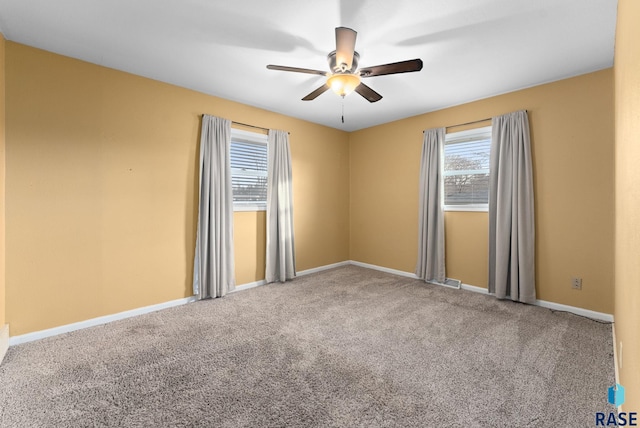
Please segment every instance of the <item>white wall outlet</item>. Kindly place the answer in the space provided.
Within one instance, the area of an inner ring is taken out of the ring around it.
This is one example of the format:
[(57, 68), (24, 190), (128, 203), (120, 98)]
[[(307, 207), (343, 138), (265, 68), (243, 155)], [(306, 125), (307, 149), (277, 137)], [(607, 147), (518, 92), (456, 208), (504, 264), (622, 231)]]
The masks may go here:
[(574, 277), (573, 277), (571, 279), (571, 285), (573, 289), (581, 290), (582, 286), (582, 278)]

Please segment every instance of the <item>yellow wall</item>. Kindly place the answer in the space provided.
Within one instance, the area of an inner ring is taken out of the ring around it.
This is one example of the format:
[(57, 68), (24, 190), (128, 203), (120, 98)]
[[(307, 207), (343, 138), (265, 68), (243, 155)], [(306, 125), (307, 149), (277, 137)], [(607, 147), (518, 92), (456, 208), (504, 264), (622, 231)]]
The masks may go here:
[(637, 24), (640, 20), (640, 3), (635, 0), (619, 0), (615, 50), (615, 107), (616, 139), (615, 160), (616, 164), (615, 185), (616, 208), (615, 273), (616, 278), (615, 307), (615, 326), (618, 355), (620, 382), (626, 389), (626, 400), (623, 406), (624, 411), (640, 411), (640, 320), (640, 169), (638, 165), (640, 161), (640, 56), (637, 43), (640, 38), (640, 28)]
[[(207, 113), (250, 124), (289, 131), (293, 164), (297, 269), (302, 270), (348, 260), (349, 136), (344, 132), (13, 43), (6, 42), (6, 172), (7, 318), (14, 336), (191, 295), (192, 266), (195, 231), (198, 145), (201, 113)], [(264, 213), (237, 213), (235, 231), (237, 284), (264, 279)]]
[(4, 37), (0, 32), (0, 331), (4, 326), (6, 321), (5, 302), (5, 214), (5, 41)]
[[(536, 204), (536, 270), (538, 299), (609, 313), (613, 313), (614, 154), (613, 71), (609, 69), (510, 93), (354, 132), (350, 136), (351, 182), (350, 257), (354, 260), (409, 272), (414, 272), (417, 255), (417, 233), (419, 166), (423, 129), (453, 125), (481, 119), (521, 109), (528, 109), (531, 127)], [(445, 215), (447, 275), (471, 285), (487, 287), (487, 213), (450, 212)], [(573, 275), (584, 278), (582, 291), (571, 290), (570, 279)]]
[[(423, 129), (466, 122), (524, 108), (529, 110), (532, 134), (536, 204), (538, 298), (607, 313), (613, 313), (613, 174), (613, 70), (605, 70), (410, 118), (348, 134), (344, 132), (9, 42), (6, 46), (6, 221), (7, 225), (6, 316), (14, 336), (190, 295), (195, 229), (198, 143), (201, 113), (209, 113), (245, 123), (290, 131), (293, 162), (297, 268), (302, 270), (350, 259), (409, 272), (414, 270), (417, 254), (417, 209), (419, 161)], [(448, 276), (479, 287), (487, 287), (487, 213), (446, 213), (447, 260)], [(264, 278), (265, 212), (240, 212), (235, 214), (236, 272), (238, 285)], [(583, 291), (570, 288), (570, 276), (583, 277)]]
[(236, 212), (234, 215), (234, 254), (236, 266), (236, 282), (238, 285), (251, 283), (265, 278), (266, 218), (266, 211), (260, 211), (258, 212)]
[(488, 233), (488, 214), (484, 213), (456, 212), (445, 212), (445, 255), (447, 275), (452, 278), (461, 279), (466, 284), (487, 288), (488, 280), (488, 248), (489, 244)]

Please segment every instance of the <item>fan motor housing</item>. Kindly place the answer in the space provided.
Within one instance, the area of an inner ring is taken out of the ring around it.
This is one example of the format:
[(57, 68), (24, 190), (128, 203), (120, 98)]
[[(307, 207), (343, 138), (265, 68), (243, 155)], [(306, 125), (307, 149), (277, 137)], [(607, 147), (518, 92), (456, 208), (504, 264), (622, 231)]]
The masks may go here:
[(351, 74), (355, 73), (357, 69), (359, 60), (359, 53), (354, 51), (352, 62), (352, 65), (350, 69), (346, 69), (346, 64), (337, 64), (336, 56), (336, 52), (335, 50), (328, 54), (327, 59), (331, 71), (336, 74), (344, 73)]

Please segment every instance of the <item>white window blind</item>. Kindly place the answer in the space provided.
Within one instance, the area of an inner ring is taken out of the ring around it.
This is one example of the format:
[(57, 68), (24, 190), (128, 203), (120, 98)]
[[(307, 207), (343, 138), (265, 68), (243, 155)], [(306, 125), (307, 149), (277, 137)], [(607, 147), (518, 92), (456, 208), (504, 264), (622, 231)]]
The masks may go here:
[(446, 210), (487, 210), (489, 193), (489, 167), (491, 140), (491, 126), (482, 128), (447, 134), (445, 139), (443, 176), (444, 180), (444, 202)]
[(266, 209), (267, 191), (267, 135), (239, 130), (232, 128), (231, 137), (230, 160), (234, 205), (234, 211), (253, 211)]

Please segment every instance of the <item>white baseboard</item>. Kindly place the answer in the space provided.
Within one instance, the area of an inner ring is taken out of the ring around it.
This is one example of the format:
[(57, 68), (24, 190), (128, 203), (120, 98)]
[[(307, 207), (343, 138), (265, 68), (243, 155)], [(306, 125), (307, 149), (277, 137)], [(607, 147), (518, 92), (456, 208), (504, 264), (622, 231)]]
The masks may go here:
[[(78, 322), (48, 329), (16, 336), (9, 337), (8, 330), (8, 326), (6, 326), (6, 347), (17, 345), (78, 330), (108, 323), (115, 321), (140, 315), (164, 309), (193, 302), (198, 299), (194, 296), (158, 304), (144, 307)], [(333, 264), (305, 270), (297, 273), (298, 276), (306, 275), (317, 272), (342, 266), (350, 265), (348, 261)], [(266, 284), (266, 280), (260, 280), (255, 282), (244, 284), (237, 286), (231, 293), (245, 290)], [(2, 335), (0, 335), (0, 356), (2, 349)], [(5, 330), (0, 330), (1, 334)]]
[(615, 382), (619, 384), (619, 369), (620, 367), (618, 358), (617, 343), (616, 335), (615, 330), (615, 325), (616, 324), (612, 323), (612, 334), (613, 346), (614, 366)]
[[(614, 369), (615, 383), (618, 384), (620, 383), (619, 370), (621, 366), (618, 357), (619, 359), (617, 348), (617, 342), (615, 328), (615, 323), (612, 323), (612, 333), (613, 347)], [(620, 404), (617, 408), (619, 413), (623, 410)]]
[(303, 276), (323, 271), (339, 267), (350, 265), (352, 263), (349, 261), (342, 261), (344, 262), (340, 262), (322, 266), (305, 270), (297, 272), (296, 273), (297, 276)]
[(379, 266), (371, 264), (355, 261), (350, 261), (350, 264), (353, 265), (366, 268), (380, 271), (396, 275), (410, 278), (415, 279), (421, 279), (413, 273), (411, 273), (394, 269)]
[(261, 281), (257, 281), (240, 285), (235, 287), (234, 290), (233, 290), (228, 293), (233, 293), (235, 292), (242, 291), (256, 287), (261, 286), (266, 284), (266, 280), (259, 280)]
[(478, 293), (483, 294), (489, 294), (488, 290), (489, 289), (462, 283), (464, 284), (461, 284), (461, 289)]
[[(10, 337), (8, 325), (0, 329), (0, 363), (8, 347), (70, 332), (148, 313), (196, 301), (197, 297), (193, 296), (158, 304), (144, 307), (61, 326), (16, 336)], [(302, 276), (348, 265), (352, 265), (384, 272), (413, 279), (420, 279), (413, 273), (407, 272), (366, 263), (350, 260), (309, 269), (297, 272), (297, 276)], [(565, 311), (590, 318), (609, 322), (613, 322), (613, 315), (546, 301), (537, 300), (536, 305), (554, 310)], [(232, 292), (241, 291), (267, 284), (265, 280), (258, 281), (237, 286)], [(461, 289), (484, 294), (488, 294), (488, 289), (461, 283)]]
[(611, 314), (603, 313), (585, 309), (562, 304), (541, 300), (536, 300), (536, 305), (552, 310), (569, 312), (578, 315), (589, 318), (612, 323), (614, 320), (614, 316)]
[[(361, 262), (355, 261), (350, 261), (351, 265), (367, 268), (384, 272), (396, 275), (414, 279), (422, 279), (414, 273), (407, 272), (389, 268), (379, 266)], [(456, 289), (461, 289), (462, 283), (460, 287), (459, 286), (446, 283), (442, 283), (433, 281), (427, 281), (428, 283), (440, 286)], [(447, 280), (451, 280), (449, 277)], [(455, 281), (460, 281), (456, 280), (452, 280)]]
[[(296, 272), (296, 276), (303, 276), (335, 268), (348, 265), (351, 263), (349, 261), (346, 261), (318, 267)], [(232, 292), (242, 291), (267, 284), (266, 280), (261, 280), (236, 286)]]
[(0, 364), (1, 364), (6, 353), (9, 347), (9, 326), (10, 325), (6, 324), (4, 326), (0, 327)]
[(11, 337), (9, 339), (9, 345), (12, 346), (37, 340), (95, 326), (152, 312), (189, 303), (195, 301), (196, 297), (185, 298), (148, 306), (118, 313), (100, 317), (48, 329)]
[[(542, 300), (536, 300), (535, 305), (553, 310), (569, 312), (578, 315), (597, 320), (609, 322), (613, 322), (614, 318), (612, 314), (603, 313), (553, 302), (550, 302)], [(393, 269), (355, 261), (351, 261), (350, 264), (393, 274), (410, 278), (419, 279), (416, 274)], [(479, 287), (466, 284), (461, 284), (461, 289), (476, 292), (483, 294), (490, 294), (486, 288)]]

